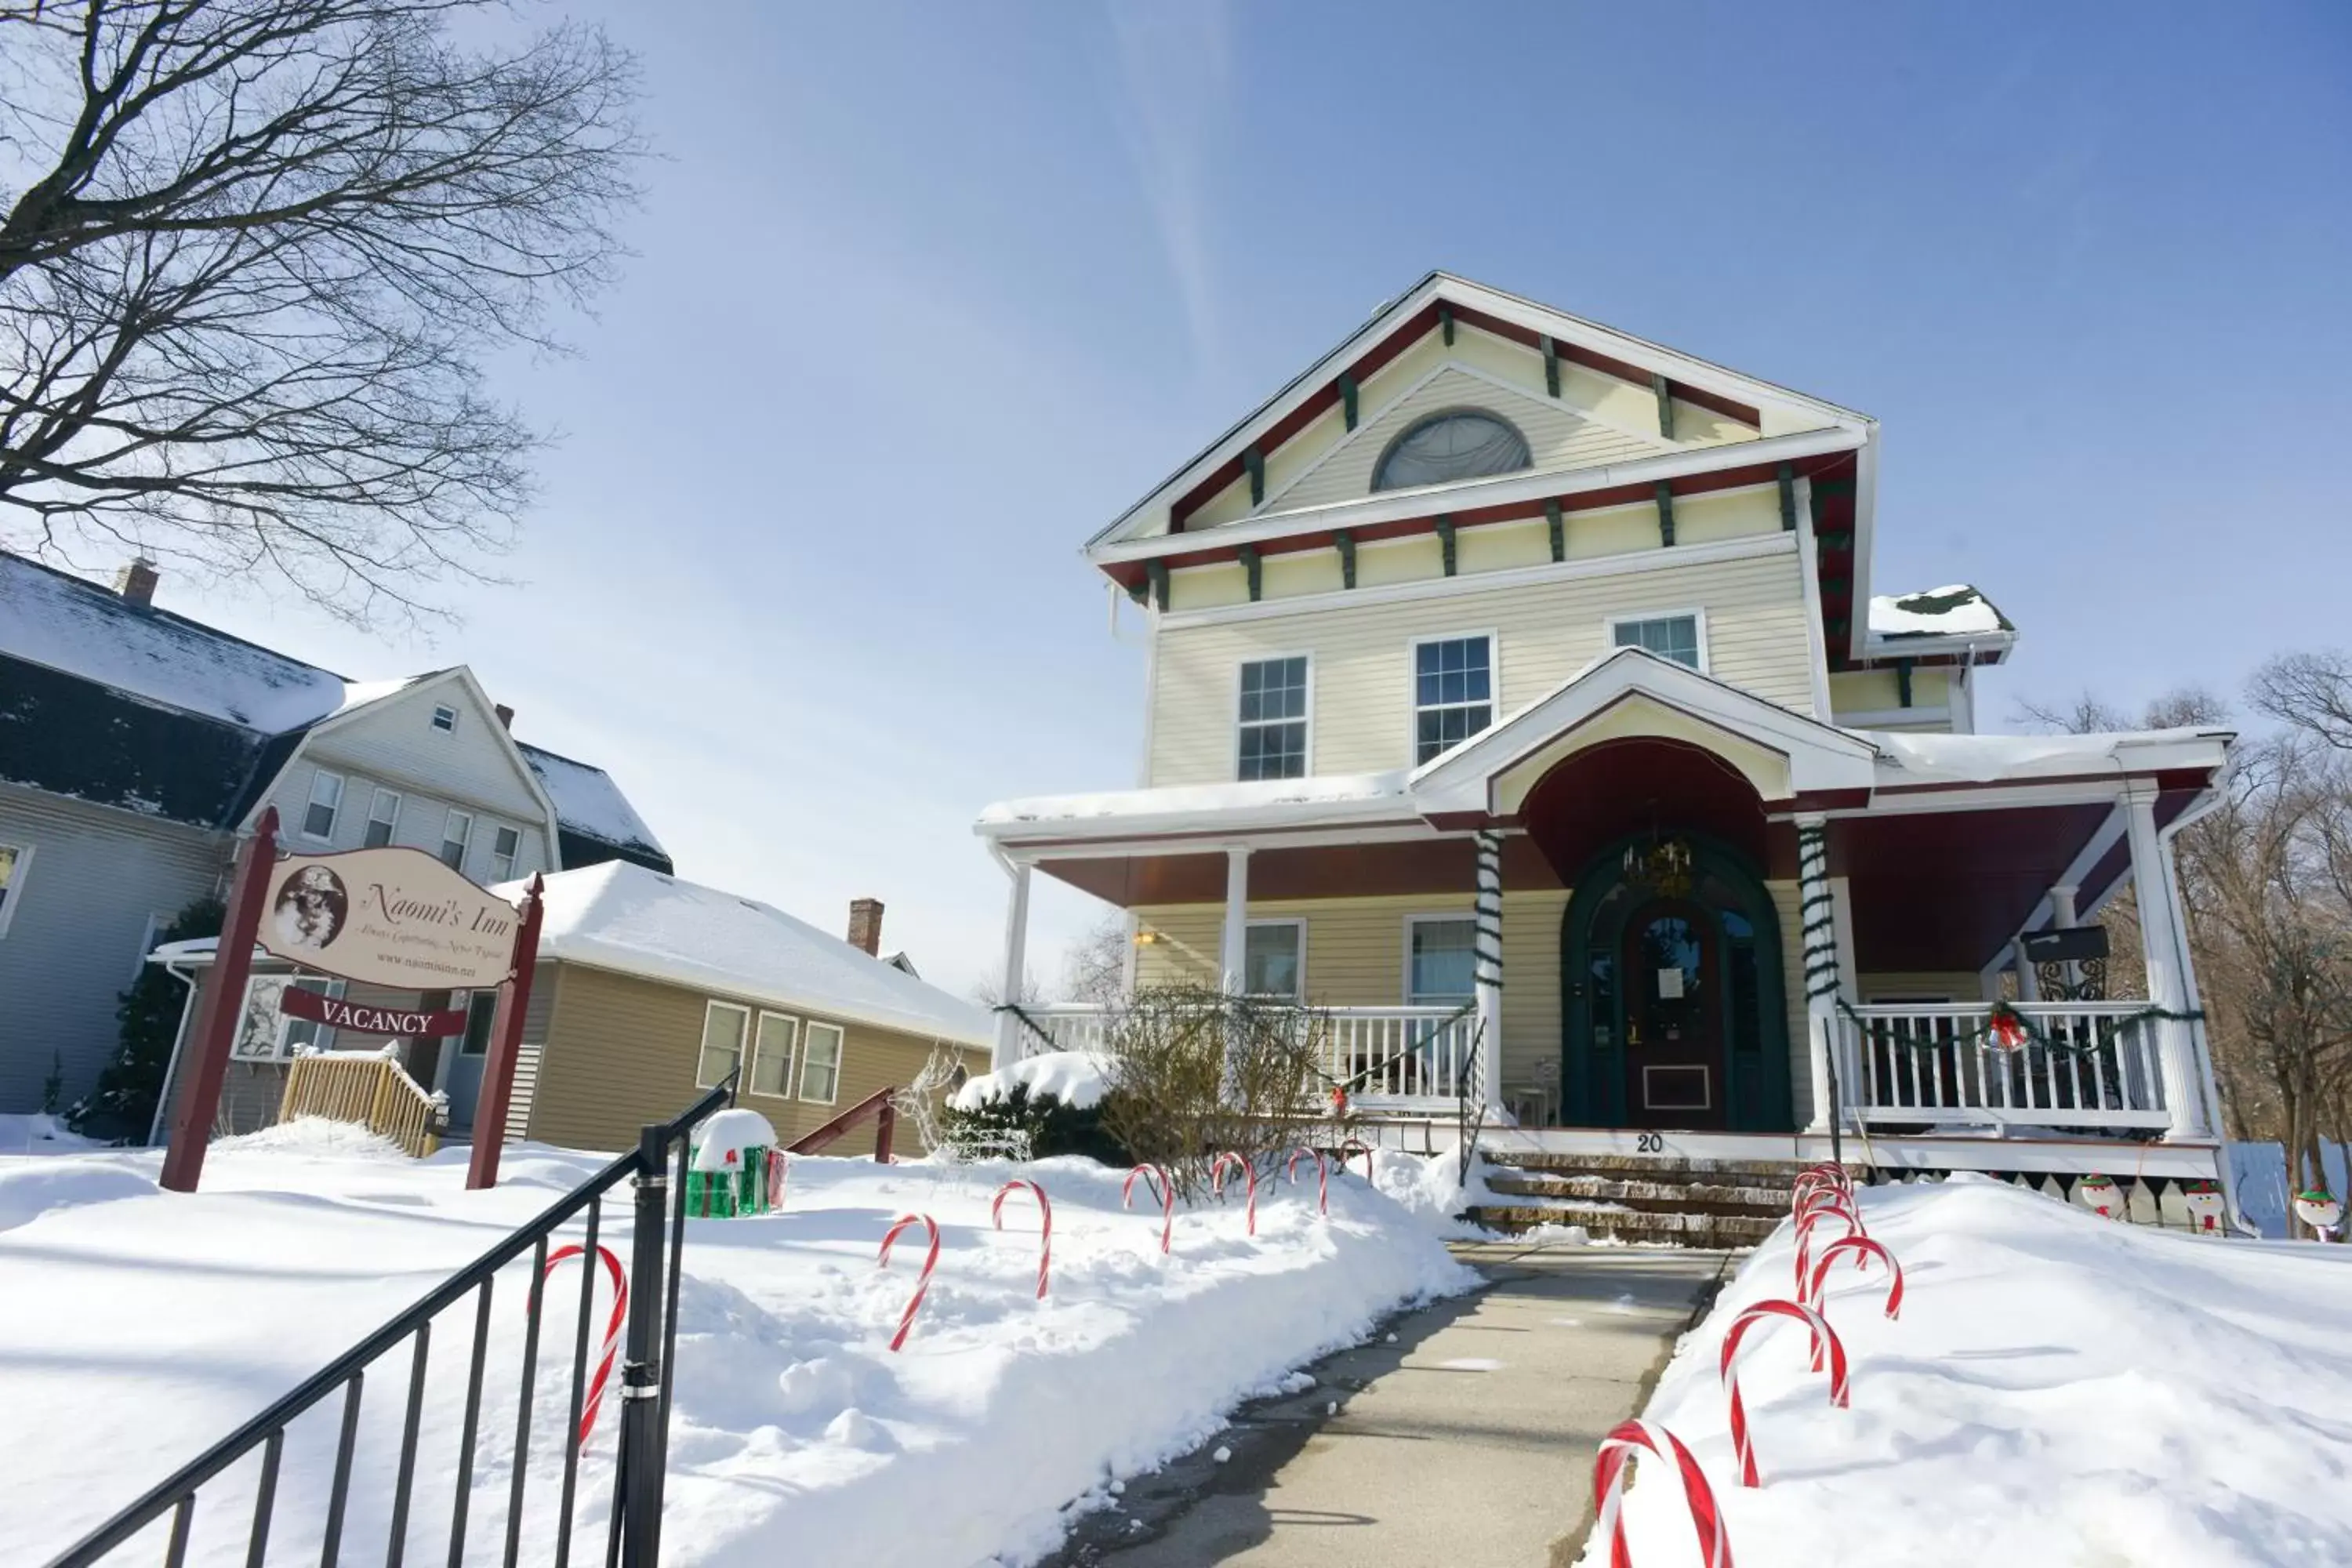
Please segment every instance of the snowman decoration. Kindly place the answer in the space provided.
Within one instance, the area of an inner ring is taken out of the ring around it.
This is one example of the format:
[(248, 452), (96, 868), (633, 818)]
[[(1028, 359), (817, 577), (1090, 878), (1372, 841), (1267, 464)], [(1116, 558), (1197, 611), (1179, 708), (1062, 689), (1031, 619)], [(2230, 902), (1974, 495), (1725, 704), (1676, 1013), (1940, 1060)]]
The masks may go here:
[(2344, 1206), (2342, 1201), (2322, 1187), (2298, 1194), (2294, 1201), (2296, 1216), (2319, 1232), (2323, 1240), (2333, 1241), (2344, 1217)]
[(2224, 1199), (2218, 1183), (2210, 1180), (2195, 1180), (2187, 1184), (2184, 1189), (2184, 1200), (2193, 1228), (2200, 1233), (2219, 1233), (2221, 1219), (2224, 1212)]
[(2117, 1220), (2124, 1219), (2126, 1211), (2126, 1200), (2116, 1183), (2108, 1175), (2094, 1173), (2082, 1178), (2077, 1184), (2077, 1194), (2083, 1204), (2102, 1217)]

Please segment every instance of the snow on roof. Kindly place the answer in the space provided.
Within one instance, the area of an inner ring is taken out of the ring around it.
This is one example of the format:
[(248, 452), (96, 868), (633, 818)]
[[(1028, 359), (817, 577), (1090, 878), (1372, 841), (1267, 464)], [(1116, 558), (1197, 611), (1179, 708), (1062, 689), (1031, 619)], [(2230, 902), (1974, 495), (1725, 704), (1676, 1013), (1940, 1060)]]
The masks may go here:
[(1868, 628), (1872, 636), (1884, 637), (1987, 636), (2014, 632), (2014, 626), (1976, 588), (1968, 584), (1952, 584), (1916, 593), (1873, 596), (1869, 602)]
[(1278, 812), (1284, 807), (1385, 803), (1403, 798), (1406, 773), (1400, 769), (1379, 773), (1140, 789), (1020, 799), (992, 805), (978, 819), (982, 827), (1133, 817), (1179, 816), (1202, 813), (1224, 813), (1258, 809)]
[[(617, 860), (546, 876), (541, 955), (785, 1007), (797, 1008), (978, 1047), (990, 1043), (994, 1028), (990, 1014), (869, 956), (843, 940), (762, 903)], [(519, 898), (526, 884), (514, 881), (493, 890), (502, 897)]]
[(1856, 731), (1882, 752), (1881, 767), (1901, 776), (1881, 775), (1881, 784), (1978, 783), (2107, 773), (2162, 765), (2158, 759), (2124, 753), (2177, 747), (2190, 754), (2163, 761), (2171, 765), (2216, 765), (2233, 732), (2217, 729), (2180, 728), (2158, 731), (2073, 734), (2002, 735)]
[(132, 604), (103, 586), (13, 555), (0, 553), (0, 653), (108, 686), (150, 701), (270, 734), (303, 727), (339, 710), (350, 698), (342, 677), (164, 611)]
[(638, 847), (666, 855), (649, 828), (608, 774), (600, 768), (518, 741), (518, 749), (541, 783), (565, 828), (619, 847)]

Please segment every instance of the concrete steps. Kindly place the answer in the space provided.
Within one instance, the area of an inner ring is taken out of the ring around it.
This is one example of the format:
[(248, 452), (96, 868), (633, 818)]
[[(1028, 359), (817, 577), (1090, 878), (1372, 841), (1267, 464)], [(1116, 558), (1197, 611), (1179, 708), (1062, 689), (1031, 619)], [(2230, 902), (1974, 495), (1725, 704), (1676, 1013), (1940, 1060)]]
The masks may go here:
[(1615, 1155), (1489, 1154), (1488, 1201), (1472, 1208), (1465, 1217), (1491, 1230), (1513, 1235), (1548, 1225), (1582, 1226), (1594, 1239), (1711, 1248), (1751, 1247), (1768, 1237), (1790, 1211), (1793, 1180), (1802, 1167), (1795, 1162), (1660, 1159)]

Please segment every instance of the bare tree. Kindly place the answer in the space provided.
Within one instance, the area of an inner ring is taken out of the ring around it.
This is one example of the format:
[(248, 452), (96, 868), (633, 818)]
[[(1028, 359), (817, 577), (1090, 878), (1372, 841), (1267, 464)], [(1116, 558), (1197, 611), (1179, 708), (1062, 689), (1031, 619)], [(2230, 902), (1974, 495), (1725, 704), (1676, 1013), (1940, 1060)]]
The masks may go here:
[(474, 575), (507, 543), (531, 491), (527, 460), (540, 437), (485, 388), (483, 358), (505, 348), (559, 349), (549, 317), (583, 303), (614, 269), (616, 214), (635, 197), (634, 62), (593, 29), (562, 25), (499, 47), (461, 46), (450, 22), (492, 8), (477, 0), (89, 0), (79, 5), (0, 2), (0, 542), (62, 560), (104, 541), (224, 572), (272, 574), (348, 620), (421, 608), (420, 584), (453, 572)]
[(2251, 684), (2251, 699), (2260, 710), (2338, 750), (2352, 751), (2352, 657), (2339, 651), (2290, 653), (2272, 659), (2257, 671)]
[(1098, 921), (1068, 950), (1064, 963), (1064, 1000), (1108, 1007), (1123, 1000), (1128, 991), (1128, 965), (1131, 946), (1125, 916), (1109, 914)]

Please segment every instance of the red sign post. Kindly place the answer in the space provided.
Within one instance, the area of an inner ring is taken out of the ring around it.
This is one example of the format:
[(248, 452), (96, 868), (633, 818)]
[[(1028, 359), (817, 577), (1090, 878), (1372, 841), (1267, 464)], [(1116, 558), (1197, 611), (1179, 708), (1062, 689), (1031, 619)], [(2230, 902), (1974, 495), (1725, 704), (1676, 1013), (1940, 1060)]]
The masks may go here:
[(242, 1021), (253, 951), (263, 911), (264, 893), (276, 861), (278, 815), (274, 805), (264, 810), (253, 837), (241, 847), (236, 858), (224, 931), (218, 940), (215, 960), (199, 984), (192, 1035), (196, 1048), (194, 1074), (176, 1108), (160, 1183), (165, 1190), (192, 1193), (196, 1190), (236, 1036)]
[(521, 908), (521, 921), (516, 936), (512, 968), (499, 990), (493, 1025), (491, 1050), (478, 1096), (467, 1184), (468, 1190), (489, 1188), (496, 1183), (513, 1079), (530, 993), (543, 910), (543, 877), (534, 874)]

